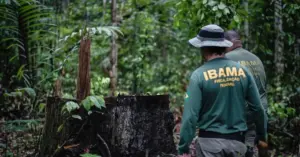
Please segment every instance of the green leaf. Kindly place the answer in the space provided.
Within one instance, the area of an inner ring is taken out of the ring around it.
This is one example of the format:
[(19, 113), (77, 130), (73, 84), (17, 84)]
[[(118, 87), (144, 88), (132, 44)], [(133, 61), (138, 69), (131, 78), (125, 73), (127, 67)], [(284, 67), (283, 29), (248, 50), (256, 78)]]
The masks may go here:
[(295, 115), (296, 111), (294, 108), (287, 108), (287, 114), (291, 116)]
[(212, 7), (213, 6), (215, 6), (216, 2), (213, 0), (209, 0), (208, 5)]
[(5, 93), (4, 96), (11, 97), (22, 97), (23, 93), (22, 95), (22, 92), (16, 91), (18, 92)]
[(217, 5), (216, 7), (215, 5), (212, 10), (215, 11), (219, 10), (218, 9)]
[(89, 97), (88, 97), (82, 101), (82, 104), (87, 111), (91, 111), (90, 110), (93, 105), (93, 102), (92, 104), (89, 98)]
[[(34, 14), (26, 17), (22, 20), (26, 21), (27, 24), (28, 20), (31, 20), (38, 21), (41, 17), (45, 17), (50, 16), (50, 13), (37, 13), (39, 14)], [(33, 21), (29, 21), (31, 22)]]
[(202, 0), (203, 4), (206, 4), (208, 0), (203, 0), (203, 2)]
[(203, 20), (205, 15), (202, 13), (200, 19), (201, 20)]
[(26, 65), (24, 64), (18, 69), (17, 76), (18, 80), (22, 80), (20, 79), (22, 78), (24, 74), (24, 70), (23, 70)]
[(58, 127), (57, 132), (61, 132), (61, 131), (63, 128), (63, 124), (62, 124)]
[(9, 59), (9, 62), (11, 62), (17, 58), (19, 56), (17, 55), (14, 56)]
[(13, 44), (9, 45), (6, 49), (9, 49), (13, 47), (14, 48), (19, 48), (23, 50), (24, 51), (25, 51), (24, 47), (22, 45), (18, 44)]
[(100, 109), (103, 107), (105, 107), (105, 102), (103, 98), (99, 96), (91, 96), (91, 101), (94, 102), (96, 107)]
[(226, 8), (226, 5), (225, 4), (221, 2), (218, 6), (218, 8), (222, 10)]
[(66, 110), (70, 113), (75, 110), (78, 109), (79, 109), (79, 105), (75, 102), (71, 101), (68, 101), (63, 108), (64, 109), (68, 109)]
[(90, 101), (96, 106), (96, 107), (101, 108), (101, 106), (96, 97), (92, 96), (89, 96)]
[(99, 155), (91, 154), (87, 153), (83, 154), (81, 154), (80, 157), (102, 157)]
[(219, 12), (217, 12), (216, 17), (221, 18), (222, 16), (223, 15)]
[(39, 112), (42, 112), (45, 108), (46, 104), (44, 103), (40, 103), (39, 106)]
[(16, 90), (18, 91), (25, 92), (31, 97), (36, 97), (36, 91), (35, 93), (34, 89), (30, 88), (23, 88)]
[(91, 107), (95, 105), (97, 108), (102, 109), (100, 108), (105, 107), (105, 102), (103, 98), (99, 96), (89, 96), (85, 98), (82, 102), (82, 104), (87, 111), (90, 111)]
[(77, 119), (82, 120), (81, 116), (77, 115), (72, 115), (72, 117)]
[(24, 45), (22, 41), (17, 38), (16, 38), (10, 37), (12, 38), (5, 38), (0, 41), (3, 42), (4, 42), (12, 40), (18, 43), (23, 46)]
[(227, 8), (224, 9), (224, 14), (226, 15), (230, 13), (229, 9)]
[(240, 20), (238, 16), (236, 14), (234, 17), (234, 21), (238, 23)]

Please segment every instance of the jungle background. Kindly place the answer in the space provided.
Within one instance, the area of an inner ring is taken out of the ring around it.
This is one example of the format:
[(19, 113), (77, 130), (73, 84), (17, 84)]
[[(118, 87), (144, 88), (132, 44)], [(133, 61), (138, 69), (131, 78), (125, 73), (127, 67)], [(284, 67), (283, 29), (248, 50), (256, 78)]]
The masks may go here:
[(201, 65), (202, 61), (200, 51), (192, 47), (187, 43), (188, 39), (196, 35), (202, 26), (213, 23), (219, 25), (226, 30), (235, 29), (241, 33), (244, 47), (258, 56), (263, 61), (267, 75), (268, 84), (269, 116), (269, 149), (272, 156), (300, 156), (300, 31), (300, 0), (294, 0), (128, 0), (0, 0), (0, 128), (0, 155), (10, 157), (33, 156), (38, 150), (37, 146), (39, 142), (45, 120), (46, 97), (51, 96), (58, 96), (64, 98), (76, 98), (76, 84), (77, 84), (80, 43), (84, 38), (90, 41), (90, 94), (104, 97), (121, 94), (170, 94), (170, 108), (175, 111), (182, 105), (187, 83), (191, 72)]

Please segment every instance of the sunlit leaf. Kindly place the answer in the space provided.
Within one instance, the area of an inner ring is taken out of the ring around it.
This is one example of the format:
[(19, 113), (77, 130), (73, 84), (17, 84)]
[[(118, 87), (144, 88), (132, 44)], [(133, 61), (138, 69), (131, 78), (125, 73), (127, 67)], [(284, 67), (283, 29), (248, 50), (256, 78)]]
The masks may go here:
[(215, 6), (217, 2), (213, 0), (209, 0), (208, 5), (211, 6)]
[(58, 127), (57, 132), (61, 132), (64, 126), (62, 125), (64, 124), (62, 124)]
[(79, 109), (79, 105), (75, 102), (71, 101), (68, 101), (65, 105), (63, 109), (68, 109), (66, 110), (70, 113), (75, 110), (78, 109)]
[(81, 116), (77, 115), (72, 115), (73, 118), (77, 119), (82, 120)]
[(228, 8), (225, 8), (224, 10), (224, 14), (229, 14), (230, 12)]
[(212, 10), (214, 11), (218, 10), (218, 7), (216, 6), (214, 6)]
[(218, 8), (222, 10), (226, 8), (226, 5), (225, 4), (221, 2), (218, 6)]
[(90, 99), (92, 103), (94, 103), (95, 106), (100, 109), (103, 107), (105, 107), (105, 103), (102, 97), (98, 96), (89, 96), (89, 100)]
[(232, 18), (237, 22), (241, 21), (240, 20), (238, 16), (236, 15)]

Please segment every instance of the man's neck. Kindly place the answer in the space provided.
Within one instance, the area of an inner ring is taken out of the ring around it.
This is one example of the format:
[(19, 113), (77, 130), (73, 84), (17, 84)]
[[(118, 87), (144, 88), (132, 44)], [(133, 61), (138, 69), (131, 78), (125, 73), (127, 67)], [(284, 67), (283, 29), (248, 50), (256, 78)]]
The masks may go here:
[(225, 56), (225, 54), (219, 55), (213, 54), (211, 55), (206, 57), (206, 61), (208, 61), (218, 58), (224, 58)]
[(227, 49), (229, 49), (228, 52), (231, 51), (232, 51), (238, 48), (242, 48), (242, 44), (241, 40), (233, 40), (231, 41), (233, 44), (233, 46), (229, 48)]

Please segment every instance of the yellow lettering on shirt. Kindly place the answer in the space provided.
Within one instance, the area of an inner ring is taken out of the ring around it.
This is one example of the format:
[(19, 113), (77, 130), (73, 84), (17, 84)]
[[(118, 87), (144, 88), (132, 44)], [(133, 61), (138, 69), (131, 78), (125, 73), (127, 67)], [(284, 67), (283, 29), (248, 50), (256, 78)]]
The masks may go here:
[(220, 68), (219, 71), (219, 77), (226, 77), (226, 75), (223, 68)]
[(241, 77), (246, 78), (246, 75), (244, 69), (240, 67), (241, 68), (233, 67), (226, 67), (222, 68), (217, 69), (219, 70), (214, 69), (210, 69), (204, 72), (203, 73), (203, 74), (205, 81), (212, 80), (213, 80), (213, 83), (218, 84), (219, 84), (221, 88), (227, 87), (231, 87), (235, 86), (235, 82), (237, 82), (241, 81)]
[(239, 61), (240, 64), (244, 66), (250, 66), (259, 65), (259, 62), (258, 62), (254, 60), (255, 61)]
[(232, 82), (227, 82), (229, 83), (220, 84), (220, 87), (226, 87), (230, 86), (234, 86), (236, 85)]
[(231, 67), (226, 67), (226, 72), (227, 76), (237, 76), (237, 71), (236, 67), (229, 68)]
[(208, 72), (203, 72), (205, 80), (207, 81), (209, 79), (207, 73)]
[(245, 66), (247, 64), (246, 61), (240, 61), (240, 64)]
[(241, 76), (246, 77), (246, 76), (243, 69), (241, 68), (239, 68), (238, 76)]
[(210, 70), (206, 71), (208, 72), (209, 79), (214, 79), (218, 77), (217, 72), (216, 74), (216, 70)]

